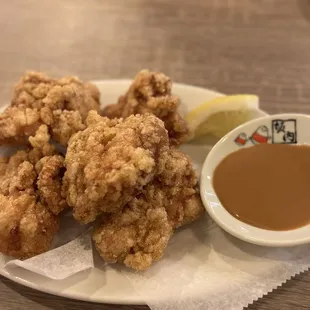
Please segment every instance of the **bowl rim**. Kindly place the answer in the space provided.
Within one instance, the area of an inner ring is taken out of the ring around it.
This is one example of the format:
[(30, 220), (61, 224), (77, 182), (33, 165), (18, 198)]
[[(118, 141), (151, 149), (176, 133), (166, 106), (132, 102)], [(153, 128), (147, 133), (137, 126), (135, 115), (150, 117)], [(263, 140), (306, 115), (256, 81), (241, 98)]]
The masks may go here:
[[(225, 143), (236, 137), (238, 133), (245, 132), (247, 128), (264, 124), (266, 121), (281, 118), (300, 118), (307, 119), (310, 128), (310, 115), (299, 113), (282, 113), (278, 114), (263, 116), (245, 123), (237, 127), (228, 133), (218, 141), (208, 154), (203, 164), (200, 179), (200, 193), (203, 204), (211, 218), (224, 230), (233, 236), (247, 242), (258, 245), (273, 247), (285, 247), (303, 244), (310, 243), (310, 224), (293, 230), (281, 231), (277, 231), (262, 229), (243, 222), (239, 220), (229, 213), (220, 202), (213, 188), (212, 181), (212, 161), (218, 161), (217, 166), (221, 160), (218, 151), (222, 146)], [(290, 239), (286, 238), (289, 235), (301, 233), (302, 231), (309, 232), (302, 237)], [(224, 157), (235, 150), (232, 148)]]

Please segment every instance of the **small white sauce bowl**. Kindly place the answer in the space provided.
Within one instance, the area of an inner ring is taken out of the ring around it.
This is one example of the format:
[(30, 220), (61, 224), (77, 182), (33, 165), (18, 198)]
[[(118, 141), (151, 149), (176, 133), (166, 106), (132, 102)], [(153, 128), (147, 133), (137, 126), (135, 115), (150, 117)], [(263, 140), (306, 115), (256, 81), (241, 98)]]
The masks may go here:
[[(202, 168), (200, 185), (201, 197), (204, 205), (207, 211), (214, 221), (223, 229), (232, 235), (242, 240), (258, 245), (278, 247), (291, 246), (308, 243), (310, 242), (310, 224), (293, 230), (285, 231), (273, 231), (258, 228), (245, 223), (237, 219), (228, 212), (221, 204), (213, 188), (212, 180), (214, 171), (218, 164), (229, 154), (241, 148), (249, 147), (261, 143), (310, 144), (310, 116), (302, 114), (278, 114), (259, 118), (246, 123), (236, 128), (225, 136), (212, 148), (205, 161)], [(310, 194), (310, 183), (309, 185), (309, 196)]]

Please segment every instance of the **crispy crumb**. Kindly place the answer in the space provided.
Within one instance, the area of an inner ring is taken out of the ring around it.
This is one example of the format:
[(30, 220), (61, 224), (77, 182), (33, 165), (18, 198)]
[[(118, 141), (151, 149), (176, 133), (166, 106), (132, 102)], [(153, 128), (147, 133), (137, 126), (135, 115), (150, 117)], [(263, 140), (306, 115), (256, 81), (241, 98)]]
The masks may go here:
[(99, 110), (99, 90), (93, 85), (89, 83), (84, 83), (75, 77), (67, 77), (57, 80), (49, 77), (42, 73), (36, 72), (27, 72), (15, 87), (13, 97), (11, 104), (0, 116), (0, 144), (24, 144), (28, 143), (28, 137), (33, 135), (42, 124), (47, 125), (52, 138), (65, 146), (72, 134), (85, 128), (83, 123), (87, 116), (89, 110)]
[(142, 70), (136, 75), (135, 79), (126, 94), (120, 97), (117, 104), (113, 104), (106, 107), (102, 110), (102, 115), (112, 118), (125, 118), (131, 115), (149, 113), (151, 113), (155, 115), (163, 121), (169, 134), (170, 142), (177, 145), (187, 140), (189, 133), (188, 127), (184, 119), (180, 115), (177, 110), (179, 106), (180, 102), (179, 98), (171, 94), (172, 83), (170, 78), (161, 73), (155, 72), (151, 72), (147, 70)]
[(21, 259), (25, 259), (44, 252), (48, 250), (55, 235), (58, 229), (58, 219), (57, 214), (67, 207), (65, 199), (61, 197), (62, 177), (64, 172), (63, 157), (57, 154), (55, 148), (49, 144), (49, 136), (46, 125), (42, 125), (34, 136), (29, 138), (31, 147), (24, 150), (18, 151), (13, 155), (9, 157), (0, 157), (0, 252)]
[(127, 204), (124, 210), (115, 214), (104, 216), (100, 224), (93, 232), (93, 239), (100, 255), (109, 263), (122, 262), (127, 266), (137, 270), (144, 270), (150, 267), (153, 261), (160, 259), (173, 231), (168, 219), (167, 214), (164, 207), (155, 205), (147, 201), (144, 196), (139, 196)]
[(149, 200), (156, 201), (157, 204), (165, 206), (171, 226), (175, 228), (191, 223), (200, 217), (205, 211), (200, 198), (198, 186), (198, 180), (197, 175), (193, 168), (191, 160), (187, 155), (176, 149), (170, 149), (165, 165), (165, 169), (157, 177), (157, 184), (152, 184), (148, 187), (145, 195), (147, 195)]
[(138, 115), (129, 117), (125, 120), (100, 117), (96, 112), (90, 112), (86, 122), (88, 126), (85, 130), (77, 133), (70, 139), (65, 160), (66, 172), (64, 178), (64, 192), (67, 197), (67, 203), (74, 208), (74, 217), (84, 224), (95, 220), (96, 216), (103, 212), (116, 212), (137, 195), (147, 183), (151, 181), (155, 174), (163, 168), (165, 156), (168, 150), (168, 135), (161, 120), (150, 114)]
[(36, 170), (38, 174), (37, 183), (37, 188), (40, 200), (53, 214), (58, 214), (65, 209), (67, 205), (65, 197), (62, 196), (62, 179), (65, 171), (64, 164), (64, 158), (58, 154), (53, 156), (45, 156), (38, 162), (36, 166)]
[(97, 226), (93, 233), (93, 238), (96, 247), (100, 255), (108, 262), (113, 263), (118, 262), (123, 263), (128, 267), (138, 270), (144, 270), (150, 267), (153, 262), (161, 258), (172, 234), (175, 228), (185, 225), (197, 219), (204, 213), (204, 209), (199, 194), (197, 187), (197, 177), (188, 156), (175, 149), (170, 149), (167, 155), (164, 169), (159, 172), (153, 181), (146, 185), (141, 193), (132, 200), (121, 210), (114, 214), (104, 214), (98, 222)]
[(27, 194), (23, 194), (16, 196), (5, 196), (0, 193), (0, 252), (13, 257), (21, 259), (26, 259), (45, 252), (49, 249), (53, 238), (58, 229), (58, 218), (47, 210), (41, 203), (37, 203), (35, 196)]

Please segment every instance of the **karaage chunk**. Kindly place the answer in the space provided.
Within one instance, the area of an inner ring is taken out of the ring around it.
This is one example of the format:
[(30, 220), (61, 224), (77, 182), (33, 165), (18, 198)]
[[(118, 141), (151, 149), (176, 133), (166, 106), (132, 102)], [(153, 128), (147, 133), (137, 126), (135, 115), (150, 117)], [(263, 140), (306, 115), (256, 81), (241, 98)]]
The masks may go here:
[(0, 144), (24, 144), (28, 143), (28, 137), (34, 135), (38, 128), (43, 124), (47, 125), (50, 133), (53, 139), (61, 144), (66, 145), (72, 134), (85, 128), (84, 122), (90, 110), (99, 110), (99, 91), (95, 86), (89, 83), (84, 83), (75, 77), (65, 77), (58, 80), (49, 77), (42, 73), (36, 72), (29, 72), (24, 75), (16, 86), (11, 104), (0, 116)]
[(88, 127), (83, 131), (78, 132), (70, 139), (65, 160), (66, 172), (64, 178), (64, 191), (68, 203), (74, 210), (74, 218), (83, 223), (88, 223), (95, 220), (98, 215), (103, 212), (113, 213), (119, 210), (139, 193), (145, 185), (151, 181), (155, 175), (163, 169), (165, 162), (169, 145), (167, 132), (162, 121), (150, 114), (131, 116), (124, 120), (101, 117), (95, 112), (90, 112), (86, 123)]
[(58, 214), (62, 211), (67, 207), (66, 199), (62, 195), (62, 179), (65, 171), (64, 164), (64, 158), (58, 154), (53, 156), (46, 156), (41, 159), (36, 165), (36, 170), (38, 174), (37, 183), (37, 189), (41, 202), (54, 214)]
[(57, 215), (67, 207), (65, 198), (61, 196), (62, 180), (64, 172), (64, 158), (56, 152), (55, 147), (49, 144), (50, 137), (47, 131), (47, 127), (43, 124), (38, 130), (35, 136), (29, 138), (31, 147), (27, 149), (18, 151), (10, 157), (0, 157), (0, 194), (7, 196), (16, 196), (26, 194), (36, 196), (38, 201), (48, 208), (51, 212)]
[(155, 72), (151, 72), (147, 70), (142, 70), (136, 75), (135, 79), (126, 94), (120, 97), (117, 104), (113, 104), (106, 107), (102, 110), (102, 115), (111, 118), (125, 118), (131, 115), (148, 113), (152, 113), (163, 121), (168, 132), (171, 144), (179, 144), (187, 140), (189, 133), (188, 127), (184, 119), (180, 115), (177, 110), (179, 106), (180, 102), (179, 98), (171, 94), (172, 83), (170, 78), (161, 73)]
[(97, 226), (93, 233), (93, 240), (98, 251), (105, 261), (112, 263), (118, 262), (123, 263), (128, 267), (138, 270), (144, 270), (150, 267), (153, 262), (161, 258), (172, 234), (175, 228), (189, 223), (199, 218), (204, 212), (197, 187), (197, 177), (188, 156), (175, 149), (171, 149), (168, 153), (164, 168), (157, 175), (154, 180), (145, 186), (141, 194), (137, 195), (135, 199), (131, 201), (121, 210), (114, 214), (104, 214), (98, 222)]
[(191, 160), (187, 155), (176, 149), (170, 149), (165, 165), (165, 169), (157, 176), (157, 180), (146, 188), (145, 194), (148, 198), (148, 200), (152, 200), (158, 205), (165, 206), (171, 226), (175, 228), (188, 224), (198, 219), (205, 211), (200, 196), (198, 186), (198, 178), (192, 164)]
[(35, 136), (29, 138), (31, 147), (25, 150), (18, 151), (13, 155), (9, 157), (0, 157), (0, 252), (21, 259), (25, 259), (42, 253), (48, 250), (58, 229), (58, 214), (67, 207), (65, 198), (61, 196), (62, 179), (64, 172), (64, 158), (56, 152), (55, 147), (49, 144), (50, 136), (46, 125), (42, 125), (37, 131)]
[(164, 207), (153, 205), (152, 202), (148, 202), (142, 194), (130, 202), (123, 210), (115, 214), (107, 215), (103, 215), (100, 224), (93, 232), (93, 238), (96, 247), (100, 255), (104, 258), (106, 262), (112, 263), (119, 262), (123, 263), (127, 266), (137, 270), (143, 270), (149, 268), (153, 261), (161, 258), (171, 236), (173, 231), (168, 219), (167, 214)]
[(15, 196), (5, 196), (0, 193), (0, 252), (19, 259), (26, 259), (47, 251), (51, 244), (54, 236), (58, 230), (58, 218), (54, 215), (44, 206), (36, 201), (36, 197), (28, 194), (23, 194)]
[(9, 157), (0, 157), (0, 193), (4, 195), (15, 195), (23, 193), (31, 194), (35, 194), (35, 184), (37, 177), (37, 173), (35, 167), (36, 163), (42, 158), (46, 156), (50, 156), (55, 154), (55, 147), (49, 144), (50, 137), (46, 126), (42, 125), (37, 131), (36, 136), (28, 138), (32, 147), (25, 150), (18, 151), (13, 155)]

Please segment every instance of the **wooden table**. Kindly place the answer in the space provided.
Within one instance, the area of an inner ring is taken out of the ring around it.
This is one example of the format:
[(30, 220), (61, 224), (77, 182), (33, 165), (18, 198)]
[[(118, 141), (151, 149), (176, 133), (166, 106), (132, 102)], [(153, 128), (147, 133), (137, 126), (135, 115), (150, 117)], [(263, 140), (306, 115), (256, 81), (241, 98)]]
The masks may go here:
[[(74, 0), (60, 1), (10, 0), (1, 2), (0, 17), (0, 93), (1, 105), (10, 100), (12, 85), (26, 69), (41, 70), (55, 76), (74, 74), (84, 79), (124, 78), (131, 77), (141, 68), (150, 68), (160, 70), (173, 77), (175, 81), (208, 87), (227, 93), (255, 93), (260, 96), (262, 108), (271, 113), (292, 111), (310, 113), (310, 0), (204, 0), (199, 1), (187, 0)], [(25, 288), (1, 277), (0, 286), (0, 306), (1, 310), (90, 309), (148, 309), (143, 306), (139, 307), (102, 305), (94, 305), (51, 296)], [(295, 309), (310, 309), (310, 274), (306, 273), (293, 279), (282, 287), (250, 306), (249, 309)]]

